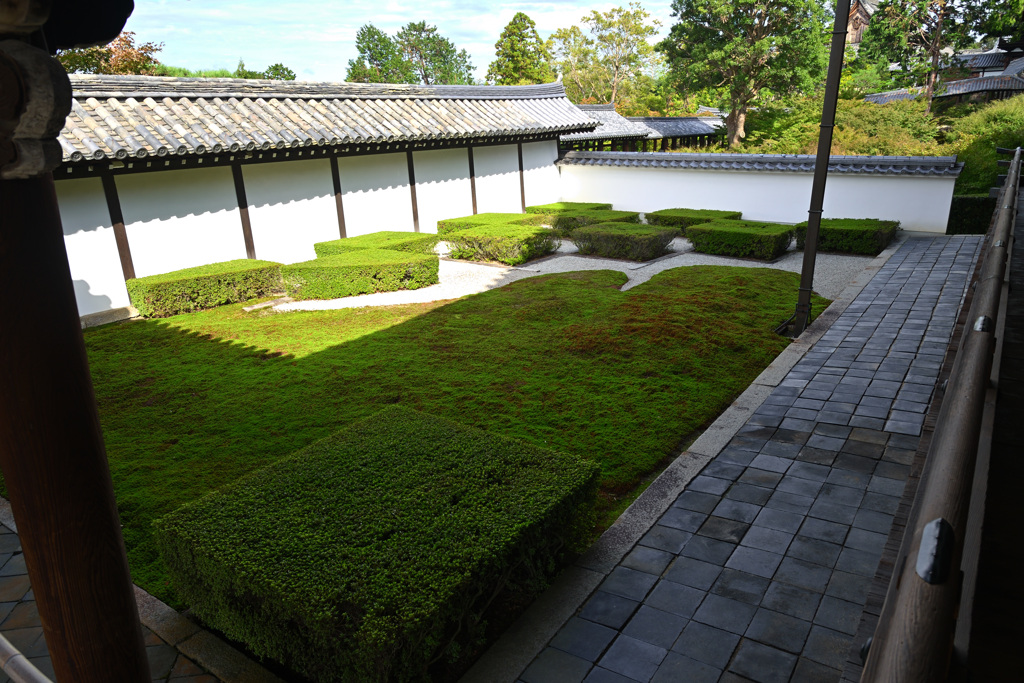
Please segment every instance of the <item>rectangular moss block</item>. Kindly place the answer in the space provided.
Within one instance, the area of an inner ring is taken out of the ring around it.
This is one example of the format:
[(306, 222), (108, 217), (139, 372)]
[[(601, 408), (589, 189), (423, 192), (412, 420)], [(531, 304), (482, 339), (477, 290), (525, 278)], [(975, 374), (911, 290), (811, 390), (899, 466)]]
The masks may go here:
[(463, 230), (467, 228), (491, 225), (541, 225), (550, 223), (550, 217), (546, 214), (498, 213), (482, 213), (469, 216), (439, 220), (437, 224), (437, 234), (442, 236), (457, 231)]
[(317, 257), (334, 255), (354, 250), (369, 249), (384, 249), (425, 254), (434, 254), (434, 248), (439, 240), (438, 236), (434, 234), (397, 231), (382, 231), (364, 235), (317, 243), (313, 244)]
[(475, 226), (447, 234), (445, 238), (449, 245), (451, 258), (479, 261), (494, 261), (511, 265), (517, 265), (553, 252), (558, 247), (559, 241), (557, 234), (549, 228), (525, 225), (496, 224)]
[(250, 259), (241, 259), (127, 280), (126, 285), (132, 305), (145, 317), (164, 317), (232, 303), (241, 302), (283, 290), (279, 263)]
[(627, 223), (603, 223), (594, 225), (578, 227), (572, 233), (572, 241), (582, 254), (590, 254), (609, 258), (645, 261), (667, 254), (667, 247), (678, 234), (677, 229), (670, 226), (656, 226)]
[(612, 209), (612, 204), (608, 203), (567, 202), (549, 203), (551, 204), (530, 206), (526, 207), (526, 212), (534, 214), (556, 214), (570, 212), (602, 210), (608, 210)]
[(678, 208), (655, 211), (644, 214), (648, 224), (676, 227), (681, 234), (685, 234), (686, 228), (693, 225), (719, 220), (739, 220), (743, 214), (738, 211), (706, 210)]
[(552, 227), (556, 229), (561, 236), (571, 238), (573, 231), (580, 226), (614, 222), (619, 223), (639, 223), (640, 217), (638, 212), (634, 212), (605, 209), (568, 211), (552, 215)]
[[(866, 255), (876, 255), (886, 248), (893, 238), (900, 225), (899, 221), (872, 219), (821, 219), (817, 250)], [(807, 222), (795, 225), (798, 248), (802, 249), (806, 238)]]
[(713, 222), (694, 225), (687, 228), (686, 235), (698, 252), (726, 256), (764, 260), (772, 260), (786, 252), (793, 238), (794, 226), (782, 224), (734, 220), (719, 220)]
[(429, 661), (457, 662), (479, 642), (491, 597), (503, 590), (515, 591), (520, 605), (540, 589), (569, 552), (580, 549), (591, 523), (599, 469), (592, 463), (395, 405), (173, 512), (154, 523), (159, 546), (179, 594), (206, 623), (246, 645), (256, 656), (276, 659), (311, 681), (372, 682), (430, 680)]
[(361, 294), (419, 288), (438, 283), (439, 258), (435, 255), (419, 254), (381, 249), (358, 249), (299, 263), (282, 266), (281, 271), (288, 295), (297, 299), (332, 299)]

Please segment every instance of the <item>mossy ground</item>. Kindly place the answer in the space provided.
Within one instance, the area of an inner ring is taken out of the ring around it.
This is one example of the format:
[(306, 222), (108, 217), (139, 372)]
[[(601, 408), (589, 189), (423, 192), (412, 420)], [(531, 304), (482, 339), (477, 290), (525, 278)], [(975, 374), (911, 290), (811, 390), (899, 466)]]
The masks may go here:
[(452, 302), (281, 314), (242, 311), (241, 304), (164, 319), (131, 321), (88, 330), (85, 336), (131, 569), (135, 582), (167, 602), (178, 604), (155, 545), (151, 522), (177, 507), (395, 402), (542, 446), (577, 454), (600, 464), (602, 500), (614, 509), (676, 452), (683, 442), (722, 411), (789, 342), (771, 331), (793, 311), (798, 275), (769, 269), (698, 266), (669, 270), (624, 293), (625, 274), (612, 271), (588, 271), (532, 278)]

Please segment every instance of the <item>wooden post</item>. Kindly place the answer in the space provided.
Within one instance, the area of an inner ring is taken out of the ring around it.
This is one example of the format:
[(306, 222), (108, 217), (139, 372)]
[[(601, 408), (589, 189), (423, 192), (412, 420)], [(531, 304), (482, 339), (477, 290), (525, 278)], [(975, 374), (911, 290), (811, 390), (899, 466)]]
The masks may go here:
[(243, 236), (248, 259), (255, 259), (256, 255), (249, 214), (249, 207), (245, 191), (243, 175), (241, 165), (237, 162), (232, 164), (232, 171), (237, 201), (240, 213)]
[(417, 196), (416, 189), (416, 184), (414, 166), (413, 153), (410, 149), (407, 153), (408, 172), (414, 229), (416, 233), (420, 232)]
[(475, 168), (473, 148), (470, 144), (468, 147), (468, 157), (472, 207), (472, 212), (475, 216), (478, 212), (476, 185)]
[(332, 154), (330, 158), (333, 188), (335, 198), (339, 229), (339, 234), (341, 238), (346, 238), (347, 234), (342, 195), (342, 190), (340, 178), (340, 171), (336, 154)]
[(103, 174), (101, 180), (110, 217), (120, 260), (123, 276), (126, 281), (135, 277), (134, 267), (127, 235), (114, 177), (109, 174)]
[(525, 187), (524, 174), (523, 151), (522, 143), (521, 142), (517, 144), (518, 154), (518, 160), (519, 176), (521, 195), (521, 208), (523, 213), (525, 213), (526, 209)]
[(3, 350), (0, 372), (0, 459), (46, 640), (58, 681), (79, 683), (140, 682), (151, 680), (101, 433), (51, 174), (44, 176), (18, 180), (0, 180), (0, 204), (3, 208), (0, 235), (0, 287), (13, 294), (0, 300), (0, 346)]

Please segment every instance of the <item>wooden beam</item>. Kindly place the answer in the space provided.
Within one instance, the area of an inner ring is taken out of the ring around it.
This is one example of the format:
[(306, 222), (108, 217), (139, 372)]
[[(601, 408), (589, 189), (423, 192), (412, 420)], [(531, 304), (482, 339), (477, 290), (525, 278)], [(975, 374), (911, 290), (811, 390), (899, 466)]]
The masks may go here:
[(415, 233), (420, 233), (419, 218), (415, 176), (413, 154), (412, 150), (407, 152), (408, 172), (414, 228)]
[(0, 206), (4, 207), (0, 230), (0, 287), (7, 292), (31, 292), (31, 296), (4, 296), (0, 300), (0, 343), (0, 459), (45, 640), (58, 681), (143, 683), (151, 680), (81, 329), (52, 177), (49, 173), (29, 180), (0, 180)]
[(244, 185), (244, 181), (241, 166), (237, 163), (232, 165), (232, 171), (237, 201), (240, 213), (243, 236), (248, 259), (255, 259), (256, 255), (249, 214), (249, 208)]
[(341, 238), (347, 238), (347, 233), (342, 195), (342, 190), (340, 178), (340, 172), (336, 155), (332, 155), (330, 159), (333, 188), (335, 199), (339, 228), (339, 234)]
[(469, 170), (472, 206), (472, 212), (475, 216), (478, 212), (476, 185), (475, 168), (473, 146), (467, 146), (468, 156)]
[(102, 184), (115, 238), (124, 279), (126, 280), (136, 278), (130, 248), (115, 182), (113, 176), (106, 174), (101, 177)]
[(521, 194), (521, 203), (522, 213), (526, 211), (525, 185), (524, 176), (523, 149), (521, 142), (517, 144), (518, 156), (519, 179)]

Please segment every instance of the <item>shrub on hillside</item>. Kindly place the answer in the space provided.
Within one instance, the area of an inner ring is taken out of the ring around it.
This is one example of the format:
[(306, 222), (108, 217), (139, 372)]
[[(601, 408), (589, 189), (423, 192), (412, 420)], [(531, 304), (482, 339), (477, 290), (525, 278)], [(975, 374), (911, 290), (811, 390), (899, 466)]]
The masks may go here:
[(490, 603), (501, 590), (517, 590), (522, 605), (559, 566), (566, 552), (578, 550), (590, 530), (598, 473), (594, 464), (395, 405), (174, 512), (154, 524), (160, 549), (180, 594), (206, 623), (244, 644), (258, 656), (276, 659), (312, 681), (379, 682), (425, 680), (432, 661), (458, 662), (479, 643)]
[(289, 296), (299, 299), (331, 299), (367, 293), (393, 291), (401, 289), (414, 289), (438, 283), (438, 257), (433, 255), (409, 253), (380, 249), (360, 249), (308, 261), (282, 266), (281, 271)]
[(126, 285), (132, 305), (145, 317), (164, 317), (230, 303), (240, 302), (282, 290), (282, 283), (279, 263), (249, 259), (239, 259), (161, 274), (127, 280)]
[(996, 147), (1011, 148), (1024, 145), (1024, 94), (1012, 98), (990, 102), (973, 113), (952, 123), (952, 129), (946, 136), (961, 161), (965, 162), (965, 166), (956, 182), (956, 194), (968, 195), (975, 194), (987, 194), (989, 189), (998, 185), (998, 175), (1006, 171), (999, 169), (997, 161), (1010, 158), (996, 153)]
[(953, 195), (946, 231), (947, 235), (966, 234), (985, 234), (990, 227), (997, 204), (997, 198), (985, 195)]
[(687, 236), (696, 251), (711, 254), (765, 260), (771, 260), (785, 253), (793, 238), (794, 227), (790, 225), (734, 220), (720, 220), (692, 226), (687, 229)]
[(600, 210), (608, 210), (612, 209), (612, 204), (604, 203), (568, 202), (557, 202), (549, 204), (530, 206), (526, 207), (526, 212), (534, 214), (556, 214), (568, 212)]
[(384, 249), (426, 254), (435, 254), (434, 249), (439, 239), (438, 235), (426, 233), (414, 233), (398, 231), (382, 231), (364, 235), (313, 244), (317, 258), (362, 249)]
[(550, 224), (550, 217), (544, 214), (492, 213), (482, 213), (469, 216), (439, 220), (437, 224), (437, 234), (443, 236), (453, 232), (463, 230), (467, 228), (494, 225), (539, 225)]
[(572, 241), (582, 254), (590, 254), (609, 258), (645, 261), (664, 255), (670, 242), (679, 232), (673, 227), (642, 225), (631, 223), (602, 223), (597, 225), (581, 226), (572, 232)]
[(554, 231), (544, 227), (525, 225), (501, 224), (472, 226), (456, 232), (447, 233), (444, 237), (450, 247), (450, 258), (480, 261), (495, 261), (511, 265), (518, 265), (527, 261), (553, 252), (558, 246), (558, 238)]
[(681, 235), (685, 235), (685, 229), (691, 225), (726, 219), (740, 219), (743, 213), (736, 211), (705, 210), (678, 208), (655, 211), (644, 214), (648, 224), (675, 227)]
[[(817, 249), (821, 251), (828, 251), (867, 255), (877, 255), (889, 245), (900, 225), (899, 221), (872, 219), (821, 219)], [(806, 236), (807, 222), (795, 225), (798, 250), (803, 248)]]

